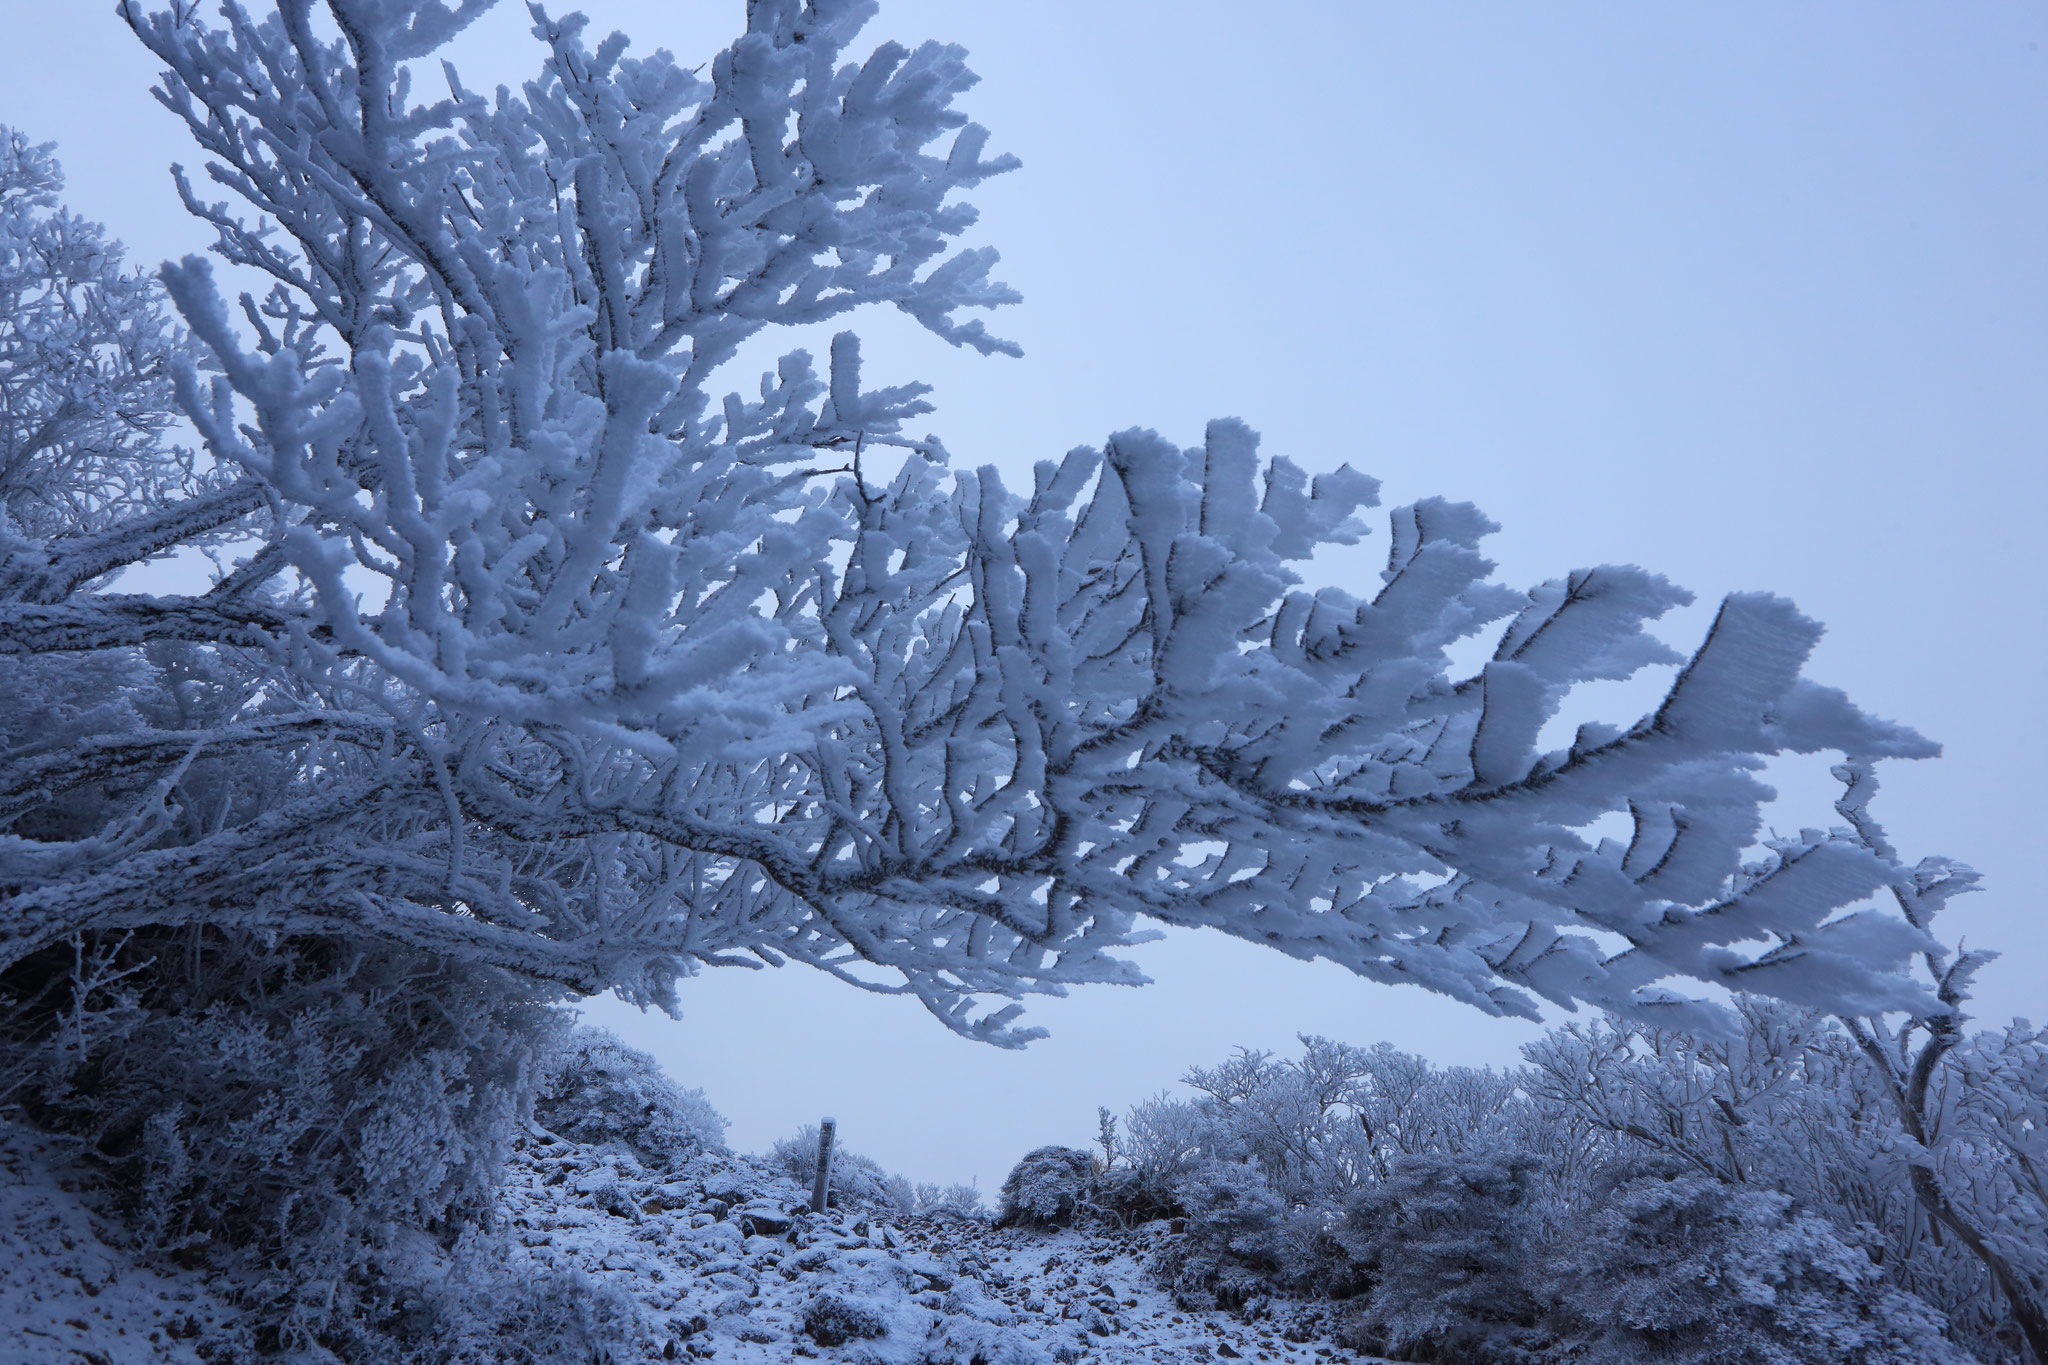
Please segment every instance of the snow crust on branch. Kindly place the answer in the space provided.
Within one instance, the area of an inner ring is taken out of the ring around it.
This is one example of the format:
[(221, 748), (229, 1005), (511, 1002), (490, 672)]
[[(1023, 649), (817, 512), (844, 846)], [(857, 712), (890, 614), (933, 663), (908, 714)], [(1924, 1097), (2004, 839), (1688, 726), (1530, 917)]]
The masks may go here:
[[(1023, 995), (1144, 979), (1122, 952), (1163, 925), (1200, 926), (1510, 1015), (1581, 1003), (1712, 1030), (1724, 1016), (1670, 983), (1706, 983), (1853, 1014), (1941, 1008), (1894, 969), (1929, 944), (1924, 925), (1864, 905), (1875, 892), (1941, 880), (1849, 827), (1760, 842), (1768, 756), (1838, 750), (1854, 764), (1936, 750), (1801, 675), (1820, 628), (1776, 597), (1731, 596), (1688, 661), (1646, 628), (1688, 594), (1641, 568), (1598, 566), (1520, 592), (1492, 581), (1479, 511), (1433, 498), (1393, 512), (1387, 569), (1369, 592), (1305, 585), (1297, 566), (1323, 545), (1357, 543), (1378, 484), (1347, 466), (1312, 476), (1224, 419), (1192, 450), (1140, 428), (1038, 464), (1026, 492), (908, 432), (926, 386), (866, 387), (854, 335), (836, 337), (824, 372), (795, 350), (749, 394), (715, 398), (741, 345), (761, 333), (888, 304), (950, 343), (1015, 355), (972, 312), (1014, 302), (959, 195), (1014, 166), (953, 103), (975, 80), (955, 46), (850, 48), (874, 6), (861, 0), (756, 0), (743, 37), (696, 70), (531, 6), (543, 67), (523, 88), (414, 95), (420, 66), (489, 0), (287, 0), (210, 19), (125, 1), (121, 14), (166, 68), (158, 94), (198, 141), (222, 203), (177, 180), (225, 259), (273, 282), (232, 311), (201, 258), (165, 266), (161, 279), (202, 353), (174, 360), (177, 397), (219, 472), (118, 522), (43, 532), (10, 522), (0, 564), (0, 646), (32, 667), (80, 654), (199, 644), (238, 660), (240, 692), (189, 730), (98, 730), (9, 752), (0, 797), (15, 804), (130, 772), (157, 793), (104, 827), (6, 842), (0, 967), (73, 934), (196, 916), (283, 932), (366, 933), (672, 1008), (674, 980), (704, 964), (804, 962), (864, 988), (912, 995), (963, 1035), (1015, 1047), (1043, 1031), (1015, 1023)], [(295, 774), (260, 811), (172, 836), (178, 764), (240, 747), (286, 756)], [(1684, 664), (1657, 711), (1541, 752), (1538, 738), (1574, 686)], [(240, 556), (204, 596), (104, 592), (102, 574), (232, 534)], [(1491, 631), (1499, 643), (1477, 674), (1457, 676), (1452, 646)], [(1611, 812), (1632, 822), (1626, 841), (1583, 834)]]

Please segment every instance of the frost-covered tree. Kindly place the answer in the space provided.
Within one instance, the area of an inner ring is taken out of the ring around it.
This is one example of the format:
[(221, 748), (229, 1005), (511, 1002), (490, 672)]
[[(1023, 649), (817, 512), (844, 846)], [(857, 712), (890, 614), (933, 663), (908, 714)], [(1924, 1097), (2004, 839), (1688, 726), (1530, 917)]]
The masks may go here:
[[(1208, 1157), (1250, 1160), (1289, 1203), (1299, 1206), (1338, 1201), (1369, 1182), (1386, 1179), (1392, 1163), (1403, 1156), (1453, 1152), (1499, 1126), (1520, 1098), (1516, 1078), (1510, 1074), (1466, 1067), (1441, 1068), (1383, 1042), (1365, 1049), (1316, 1036), (1302, 1035), (1302, 1056), (1282, 1059), (1268, 1052), (1244, 1049), (1219, 1066), (1192, 1068), (1181, 1080), (1198, 1094), (1192, 1103), (1158, 1098), (1132, 1110), (1133, 1161), (1141, 1170), (1170, 1166), (1190, 1133), (1195, 1147)], [(1166, 1111), (1177, 1104), (1187, 1112), (1176, 1121)]]
[(121, 248), (101, 228), (58, 207), (63, 180), (51, 144), (34, 144), (19, 130), (0, 126), (0, 551), (15, 574), (25, 567), (15, 560), (54, 540), (74, 550), (94, 532), (159, 511), (168, 501), (200, 490), (190, 455), (167, 440), (172, 423), (170, 363), (182, 344), (168, 324), (166, 301), (152, 276), (124, 268)]
[[(1909, 1184), (1921, 1213), (1967, 1249), (1986, 1272), (2007, 1315), (2037, 1362), (2048, 1362), (2048, 1147), (2048, 1041), (2022, 1019), (2001, 1034), (1965, 1032), (1966, 1007), (1974, 974), (1997, 955), (1935, 943), (1915, 959), (1944, 1008), (1908, 1016), (1902, 1025), (1877, 1012), (1841, 1021), (1879, 1082), (1904, 1140), (1898, 1144), (1900, 1159), (1889, 1164)], [(1877, 780), (1867, 764), (1852, 762), (1835, 770), (1847, 787), (1837, 807), (1867, 846), (1889, 856), (1890, 842), (1868, 808)], [(1930, 869), (1918, 877), (1893, 879), (1892, 893), (1908, 923), (1928, 931), (1957, 882)]]
[[(1731, 1201), (1758, 1189), (1790, 1194), (1848, 1236), (1864, 1238), (1892, 1284), (1943, 1310), (1956, 1339), (1999, 1359), (2042, 1358), (2038, 1333), (2048, 1286), (2048, 1206), (2039, 1177), (2045, 1047), (2029, 1025), (1956, 1036), (1929, 1060), (1927, 1049), (1946, 1021), (1831, 1020), (1817, 1013), (1750, 999), (1737, 1002), (1743, 1028), (1734, 1038), (1703, 1040), (1616, 1020), (1558, 1030), (1526, 1050), (1532, 1066), (1524, 1081), (1550, 1119), (1580, 1126), (1596, 1139), (1592, 1169), (1628, 1170), (1657, 1165), (1717, 1183)], [(1963, 1005), (1960, 978), (1949, 978), (1955, 1004)]]
[[(1880, 1071), (1840, 1020), (1756, 998), (1740, 998), (1737, 1033), (1703, 1040), (1619, 1018), (1559, 1028), (1527, 1050), (1530, 1067), (1507, 1073), (1438, 1067), (1417, 1056), (1305, 1037), (1298, 1057), (1249, 1050), (1185, 1076), (1194, 1098), (1153, 1097), (1127, 1111), (1114, 1164), (1072, 1196), (1083, 1219), (1119, 1223), (1184, 1218), (1185, 1236), (1159, 1242), (1151, 1268), (1186, 1308), (1260, 1314), (1291, 1301), (1344, 1323), (1352, 1345), (1399, 1359), (1518, 1362), (1600, 1360), (2031, 1361), (2026, 1325), (2048, 1231), (2038, 1185), (2043, 1047), (2028, 1024), (1963, 1038), (1929, 1082), (1925, 1145), (1909, 1135)], [(1941, 1193), (1948, 1219), (1921, 1202), (1923, 1184)]]
[[(1491, 582), (1479, 512), (1435, 499), (1397, 510), (1379, 585), (1306, 587), (1299, 567), (1324, 546), (1357, 542), (1377, 485), (1347, 467), (1312, 477), (1227, 419), (1190, 450), (1138, 429), (1037, 466), (1027, 495), (910, 433), (922, 388), (864, 386), (854, 336), (836, 337), (824, 374), (793, 350), (748, 394), (728, 393), (742, 346), (769, 333), (891, 305), (949, 343), (1012, 352), (973, 312), (1010, 301), (960, 195), (1013, 166), (953, 104), (973, 79), (956, 47), (852, 49), (868, 0), (757, 0), (737, 42), (696, 68), (534, 11), (540, 74), (487, 95), (431, 59), (490, 0), (285, 0), (212, 12), (125, 0), (121, 13), (166, 70), (158, 93), (203, 149), (213, 190), (178, 181), (240, 277), (268, 280), (231, 308), (198, 258), (162, 272), (206, 365), (172, 359), (179, 401), (214, 464), (203, 488), (124, 484), (108, 505), (146, 504), (90, 532), (19, 530), (0, 552), (0, 647), (67, 667), (173, 641), (235, 659), (251, 681), (239, 709), (186, 726), (86, 727), (9, 752), (0, 793), (17, 810), (122, 773), (133, 793), (90, 820), (0, 845), (0, 969), (81, 935), (194, 923), (260, 933), (369, 935), (557, 984), (665, 1004), (697, 964), (799, 960), (866, 988), (912, 995), (965, 1035), (1015, 1046), (1020, 996), (1140, 977), (1119, 953), (1158, 923), (1203, 927), (1513, 1015), (1573, 1002), (1723, 1027), (1675, 986), (1707, 982), (1860, 1014), (1941, 1007), (1894, 969), (1927, 935), (1865, 898), (1915, 873), (1847, 830), (1759, 843), (1768, 755), (1833, 750), (1860, 762), (1934, 750), (1800, 674), (1819, 629), (1778, 598), (1733, 596), (1688, 662), (1647, 631), (1685, 592), (1638, 568), (1594, 567), (1521, 591)], [(288, 771), (263, 801), (180, 826), (189, 764), (258, 751)], [(1545, 738), (1575, 686), (1683, 663), (1653, 714)], [(105, 588), (110, 570), (235, 537), (216, 586), (200, 595)], [(1467, 675), (1450, 651), (1479, 635), (1492, 657)], [(1622, 840), (1585, 833), (1609, 814), (1631, 823)]]

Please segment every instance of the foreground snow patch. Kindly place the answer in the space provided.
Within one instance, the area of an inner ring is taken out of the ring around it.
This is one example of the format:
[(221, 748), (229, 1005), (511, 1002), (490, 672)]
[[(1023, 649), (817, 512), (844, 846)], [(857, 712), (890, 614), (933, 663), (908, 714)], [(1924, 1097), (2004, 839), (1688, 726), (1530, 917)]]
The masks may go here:
[(99, 1216), (79, 1193), (80, 1182), (50, 1144), (17, 1128), (0, 1126), (0, 1340), (7, 1365), (201, 1365), (200, 1345), (234, 1336), (234, 1312), (212, 1295), (198, 1274), (142, 1265), (120, 1247), (120, 1229)]

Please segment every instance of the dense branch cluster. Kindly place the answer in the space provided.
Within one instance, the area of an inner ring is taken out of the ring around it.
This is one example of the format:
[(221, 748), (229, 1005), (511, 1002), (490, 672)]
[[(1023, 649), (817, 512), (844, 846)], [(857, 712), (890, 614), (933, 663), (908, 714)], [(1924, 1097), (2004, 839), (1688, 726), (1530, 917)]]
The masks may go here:
[[(760, 0), (738, 42), (695, 71), (534, 10), (543, 70), (521, 89), (416, 96), (428, 59), (486, 5), (280, 0), (270, 12), (150, 12), (133, 0), (121, 12), (166, 69), (159, 95), (200, 144), (221, 203), (178, 181), (239, 277), (265, 281), (232, 311), (196, 257), (162, 272), (192, 343), (144, 326), (106, 374), (8, 412), (9, 485), (38, 488), (36, 511), (11, 496), (0, 570), (0, 639), (24, 679), (96, 667), (153, 704), (81, 720), (68, 683), (30, 684), (0, 780), (5, 809), (73, 811), (6, 843), (0, 967), (77, 936), (195, 920), (271, 933), (367, 934), (560, 984), (663, 1003), (696, 963), (800, 960), (869, 988), (914, 994), (957, 1031), (1011, 1045), (1035, 1033), (974, 1002), (1140, 977), (1118, 953), (1159, 923), (1201, 926), (1510, 1014), (1574, 1001), (1712, 1027), (1715, 1013), (1670, 986), (1705, 982), (1855, 1012), (1935, 1005), (1894, 968), (1929, 943), (1924, 922), (1858, 906), (1887, 887), (1930, 911), (1969, 874), (1939, 861), (1911, 869), (1852, 827), (1761, 841), (1768, 755), (1838, 750), (1855, 764), (1934, 750), (1800, 675), (1818, 628), (1777, 598), (1731, 597), (1688, 662), (1646, 629), (1686, 593), (1637, 568), (1586, 569), (1521, 592), (1490, 581), (1479, 512), (1433, 499), (1394, 512), (1386, 572), (1370, 591), (1305, 586), (1299, 567), (1324, 545), (1356, 543), (1377, 485), (1348, 467), (1311, 477), (1227, 419), (1190, 451), (1138, 429), (1038, 466), (1027, 494), (907, 433), (922, 387), (864, 388), (855, 338), (839, 335), (824, 374), (793, 351), (747, 396), (714, 397), (750, 338), (886, 303), (952, 343), (1014, 352), (967, 313), (1011, 301), (959, 195), (1012, 166), (953, 105), (973, 79), (955, 47), (848, 52), (869, 4)], [(1575, 686), (1684, 663), (1652, 715), (1545, 740)], [(108, 575), (174, 553), (216, 554), (213, 589), (181, 596)], [(202, 477), (170, 457), (149, 389), (167, 370), (211, 461)], [(153, 319), (147, 285), (75, 264), (107, 303)], [(40, 436), (72, 404), (107, 441)], [(1478, 636), (1492, 658), (1464, 677), (1452, 651)], [(101, 356), (89, 331), (50, 344)]]

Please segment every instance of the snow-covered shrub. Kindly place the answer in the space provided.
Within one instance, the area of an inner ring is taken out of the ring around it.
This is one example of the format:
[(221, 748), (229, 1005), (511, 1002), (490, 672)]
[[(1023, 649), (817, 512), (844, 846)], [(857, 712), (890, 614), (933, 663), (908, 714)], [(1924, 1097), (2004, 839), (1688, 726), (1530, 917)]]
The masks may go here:
[(1090, 1200), (1098, 1166), (1088, 1151), (1055, 1145), (1041, 1147), (1028, 1152), (1011, 1170), (1001, 1187), (998, 1226), (1055, 1227), (1069, 1225)]
[(1190, 1236), (1244, 1262), (1270, 1267), (1277, 1265), (1280, 1224), (1287, 1207), (1255, 1163), (1208, 1161), (1201, 1164), (1184, 1177), (1176, 1192), (1187, 1213)]
[[(537, 1054), (558, 1024), (558, 1013), (523, 980), (486, 968), (372, 944), (330, 939), (270, 940), (230, 933), (185, 930), (136, 933), (84, 948), (122, 973), (123, 1006), (103, 1030), (88, 1033), (67, 1070), (21, 1088), (16, 1101), (40, 1126), (81, 1137), (105, 1162), (141, 1239), (159, 1249), (209, 1264), (281, 1345), (320, 1343), (365, 1361), (394, 1353), (417, 1326), (404, 1309), (444, 1248), (489, 1217), (495, 1184), (533, 1085)], [(17, 962), (4, 980), (11, 993), (39, 967), (60, 976), (74, 969), (70, 950)]]
[(1213, 1117), (1195, 1104), (1160, 1093), (1131, 1107), (1124, 1117), (1115, 1150), (1119, 1163), (1105, 1173), (1101, 1202), (1128, 1222), (1180, 1214), (1177, 1186), (1198, 1163), (1214, 1158), (1230, 1143), (1219, 1133)]
[(600, 1282), (579, 1270), (542, 1269), (516, 1255), (502, 1233), (468, 1233), (447, 1261), (445, 1272), (420, 1284), (402, 1317), (403, 1331), (365, 1341), (365, 1356), (381, 1365), (566, 1365), (604, 1365), (647, 1357), (648, 1326), (637, 1304), (616, 1285)]
[[(876, 1160), (835, 1143), (832, 1154), (829, 1197), (833, 1207), (859, 1208), (908, 1217), (917, 1211), (916, 1188), (902, 1175), (887, 1172)], [(813, 1187), (817, 1168), (819, 1128), (806, 1123), (794, 1136), (776, 1141), (765, 1159), (807, 1192)]]
[(1730, 1185), (1666, 1159), (1623, 1172), (1582, 1224), (1554, 1242), (1541, 1275), (1571, 1338), (1564, 1353), (1624, 1365), (1840, 1365), (1965, 1365), (1971, 1356), (1943, 1339), (1941, 1316), (1915, 1297), (1888, 1286), (1865, 1248), (1849, 1245), (1822, 1220), (1773, 1189)]
[(664, 1169), (707, 1149), (722, 1150), (727, 1122), (698, 1089), (681, 1090), (651, 1055), (630, 1047), (608, 1031), (585, 1026), (573, 1029), (546, 1059), (534, 1101), (534, 1119), (553, 1133), (582, 1143), (620, 1143), (651, 1169)]
[(1090, 1196), (1093, 1209), (1124, 1228), (1185, 1214), (1177, 1192), (1178, 1182), (1187, 1172), (1179, 1170), (1171, 1184), (1156, 1178), (1143, 1168), (1119, 1165), (1101, 1172), (1094, 1182)]
[(1457, 1361), (1462, 1365), (1518, 1365), (1535, 1360), (1543, 1342), (1543, 1307), (1533, 1286), (1542, 1239), (1532, 1208), (1534, 1187), (1544, 1178), (1541, 1163), (1527, 1152), (1500, 1143), (1455, 1152), (1403, 1156), (1392, 1165), (1388, 1177), (1351, 1198), (1337, 1237), (1371, 1286), (1354, 1318), (1357, 1344), (1417, 1359)]
[(1182, 1306), (1196, 1312), (1219, 1308), (1240, 1312), (1278, 1288), (1282, 1231), (1288, 1213), (1285, 1203), (1251, 1162), (1206, 1159), (1191, 1166), (1177, 1185), (1173, 1196), (1186, 1214), (1186, 1238), (1161, 1244), (1150, 1267)]
[(981, 1191), (972, 1184), (956, 1183), (942, 1187), (935, 1184), (919, 1183), (914, 1188), (914, 1212), (921, 1216), (929, 1215), (961, 1217), (979, 1219), (988, 1216)]
[[(2019, 1362), (2048, 1298), (2048, 1203), (2030, 1148), (2048, 1117), (2041, 1097), (2044, 1051), (2026, 1026), (1967, 1035), (1937, 1019), (1895, 1030), (1884, 1020), (1843, 1022), (1766, 1000), (1738, 999), (1739, 1030), (1731, 1036), (1703, 1039), (1614, 1019), (1558, 1029), (1528, 1048), (1528, 1084), (1556, 1133), (1577, 1132), (1555, 1147), (1595, 1158), (1591, 1168), (1626, 1169), (1670, 1161), (1736, 1189), (1761, 1185), (1787, 1192), (1846, 1239), (1870, 1242), (1887, 1284), (1924, 1301), (1946, 1317), (1951, 1337), (1987, 1361)], [(1595, 1198), (1590, 1185), (1577, 1196), (1584, 1206)], [(1948, 972), (1951, 991), (1966, 973)]]

